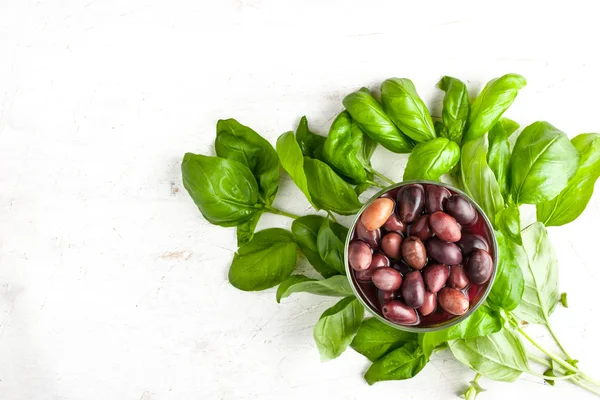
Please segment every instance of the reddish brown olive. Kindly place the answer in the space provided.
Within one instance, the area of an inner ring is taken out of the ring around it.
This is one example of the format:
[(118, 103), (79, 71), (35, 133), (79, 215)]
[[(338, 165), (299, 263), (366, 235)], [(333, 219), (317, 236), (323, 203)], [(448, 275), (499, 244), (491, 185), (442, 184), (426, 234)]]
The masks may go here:
[(404, 325), (414, 325), (418, 323), (418, 317), (416, 311), (412, 308), (408, 307), (399, 300), (393, 300), (384, 304), (382, 308), (382, 312), (384, 317), (389, 320), (396, 323)]
[(475, 209), (469, 201), (459, 195), (452, 195), (446, 202), (444, 208), (446, 212), (456, 219), (457, 222), (464, 225), (470, 225), (476, 222), (477, 218), (477, 213)]
[(469, 279), (462, 265), (455, 265), (451, 267), (448, 282), (449, 287), (460, 290), (465, 288), (469, 283)]
[(444, 187), (435, 185), (427, 185), (426, 190), (426, 201), (425, 203), (426, 211), (431, 214), (438, 211), (443, 211), (446, 200), (452, 195), (450, 191)]
[(424, 281), (428, 291), (433, 293), (437, 293), (446, 283), (448, 279), (449, 275), (449, 269), (447, 265), (441, 264), (433, 264), (426, 267), (423, 271), (423, 275)]
[(419, 184), (412, 184), (403, 188), (398, 194), (397, 203), (398, 203), (397, 212), (401, 220), (406, 223), (411, 223), (421, 214), (424, 208), (424, 200), (425, 195), (423, 186)]
[(419, 216), (410, 226), (409, 235), (418, 237), (421, 241), (425, 241), (433, 236), (433, 232), (430, 227), (430, 216), (426, 214)]
[(387, 220), (389, 216), (393, 211), (395, 205), (393, 200), (388, 198), (378, 198), (371, 203), (364, 211), (361, 216), (361, 221), (364, 226), (367, 230), (372, 230), (379, 229)]
[(380, 290), (378, 290), (378, 297), (381, 304), (384, 304), (388, 302), (397, 298), (398, 298), (398, 293), (396, 292), (388, 292)]
[(452, 243), (445, 242), (436, 237), (433, 237), (426, 242), (427, 255), (435, 260), (439, 263), (450, 265), (455, 265), (461, 263), (463, 258), (460, 249), (456, 244)]
[(356, 271), (356, 279), (363, 281), (371, 281), (372, 275), (375, 269), (383, 267), (389, 267), (390, 263), (388, 258), (384, 255), (378, 252), (372, 255), (372, 260), (370, 265), (368, 269), (363, 271)]
[(403, 223), (398, 216), (394, 213), (392, 213), (389, 217), (388, 219), (383, 226), (383, 227), (387, 232), (394, 231), (400, 233), (404, 235), (407, 231), (407, 224)]
[(435, 311), (437, 303), (437, 297), (435, 293), (427, 292), (425, 294), (425, 300), (422, 306), (418, 308), (419, 313), (424, 316), (426, 316), (430, 314)]
[(373, 250), (379, 248), (379, 243), (381, 239), (381, 230), (379, 229), (371, 230), (367, 230), (362, 223), (359, 221), (356, 226), (356, 234), (357, 238), (362, 240), (368, 244)]
[(471, 282), (475, 284), (482, 284), (488, 281), (492, 275), (493, 269), (493, 261), (489, 253), (483, 250), (478, 249), (473, 252), (468, 261), (466, 267), (466, 272)]
[(422, 276), (420, 271), (413, 271), (404, 277), (402, 284), (401, 291), (402, 297), (406, 305), (410, 307), (417, 308), (424, 304), (425, 298), (425, 287)]
[(440, 306), (447, 312), (454, 315), (462, 315), (466, 313), (469, 309), (469, 301), (467, 297), (460, 291), (456, 289), (446, 287), (440, 290), (437, 295)]
[(429, 219), (429, 224), (433, 233), (441, 239), (447, 242), (456, 242), (461, 239), (461, 229), (456, 220), (451, 216), (441, 211), (439, 211), (432, 214)]
[(382, 237), (381, 244), (381, 248), (385, 255), (391, 258), (395, 259), (401, 257), (401, 248), (403, 241), (403, 237), (399, 234), (395, 232), (391, 232)]
[(418, 270), (423, 269), (427, 261), (427, 254), (426, 249), (424, 245), (419, 238), (411, 236), (403, 241), (402, 248), (402, 256), (405, 262), (411, 267)]
[(370, 248), (364, 241), (356, 240), (351, 242), (348, 248), (348, 260), (350, 265), (354, 270), (359, 271), (363, 271), (369, 268), (372, 260), (372, 253)]
[(392, 268), (385, 267), (375, 269), (372, 275), (372, 281), (375, 286), (379, 289), (385, 291), (395, 291), (399, 289), (401, 285), (403, 280), (402, 276), (399, 272)]

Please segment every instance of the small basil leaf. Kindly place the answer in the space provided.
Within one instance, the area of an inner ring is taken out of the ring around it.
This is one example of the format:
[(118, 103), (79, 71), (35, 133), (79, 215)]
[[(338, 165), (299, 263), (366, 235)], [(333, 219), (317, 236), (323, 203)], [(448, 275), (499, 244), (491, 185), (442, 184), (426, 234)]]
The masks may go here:
[(463, 132), (469, 116), (470, 106), (467, 87), (463, 82), (455, 78), (449, 76), (445, 76), (438, 82), (438, 87), (442, 90), (446, 92), (443, 101), (441, 130), (439, 134), (459, 144), (462, 140)]
[(241, 163), (223, 158), (186, 153), (181, 166), (184, 186), (203, 215), (210, 223), (226, 227), (238, 225), (253, 216), (258, 210), (257, 206), (258, 198), (258, 188), (256, 180), (249, 169)]
[(495, 124), (489, 132), (489, 150), (487, 154), (487, 161), (489, 166), (493, 172), (499, 185), (504, 198), (508, 199), (509, 188), (508, 185), (508, 175), (511, 155), (510, 144), (508, 138), (519, 126), (517, 123), (506, 118), (502, 118)]
[(563, 292), (560, 297), (560, 301), (563, 307), (568, 308), (567, 292)]
[(263, 212), (259, 210), (254, 214), (247, 220), (239, 224), (236, 231), (237, 235), (237, 243), (239, 247), (250, 241), (253, 238), (256, 227), (261, 216)]
[(576, 172), (579, 162), (579, 153), (563, 132), (546, 122), (538, 121), (525, 128), (517, 139), (511, 158), (510, 171), (511, 192), (517, 204), (534, 204), (553, 199), (566, 187), (570, 179)]
[(229, 281), (236, 288), (246, 291), (256, 291), (272, 287), (280, 283), (291, 275), (296, 263), (296, 246), (293, 236), (289, 231), (279, 228), (271, 228), (256, 233), (251, 241), (240, 247), (234, 256), (229, 272)]
[(364, 309), (356, 297), (352, 296), (343, 299), (323, 313), (314, 328), (313, 333), (314, 338), (321, 356), (321, 360), (325, 361), (339, 357), (351, 343), (357, 332), (364, 317)]
[[(548, 368), (543, 374), (544, 376), (553, 377), (553, 378), (557, 376), (555, 374), (552, 369), (553, 368)], [(545, 382), (552, 386), (555, 386), (555, 380), (553, 379), (545, 379)]]
[(323, 146), (325, 142), (326, 138), (322, 136), (312, 133), (309, 129), (307, 120), (306, 116), (303, 116), (300, 121), (296, 131), (296, 139), (304, 156), (321, 159), (322, 155)]
[(304, 169), (304, 158), (301, 149), (292, 132), (287, 132), (279, 137), (276, 144), (277, 153), (283, 168), (290, 176), (296, 185), (304, 194), (311, 204), (313, 204), (311, 195), (308, 187), (307, 178)]
[(380, 104), (373, 98), (368, 89), (363, 88), (346, 96), (343, 100), (343, 104), (354, 120), (356, 120), (365, 133), (378, 143), (394, 153), (409, 153), (413, 146), (412, 142), (399, 131), (383, 110)]
[(525, 266), (528, 262), (526, 253), (522, 247), (511, 241), (499, 232), (496, 232), (496, 236), (498, 245), (498, 263), (496, 277), (493, 285), (487, 299), (488, 304), (494, 307), (501, 308), (507, 311), (515, 309), (520, 303), (523, 296), (524, 288), (524, 280), (521, 268)]
[(340, 275), (333, 276), (327, 279), (321, 280), (312, 279), (302, 275), (292, 275), (280, 284), (277, 290), (276, 297), (278, 304), (281, 299), (289, 296), (293, 293), (302, 292), (325, 296), (344, 297), (354, 295), (347, 277)]
[(416, 180), (420, 179), (433, 180), (438, 180), (444, 174), (450, 171), (458, 162), (460, 158), (460, 148), (458, 144), (446, 138), (438, 138), (419, 144), (413, 150), (409, 157), (407, 165), (404, 174), (404, 180)]
[(359, 129), (352, 129), (352, 120), (348, 112), (342, 111), (333, 122), (326, 140), (323, 147), (323, 160), (333, 168), (337, 172), (349, 178), (355, 183), (364, 183), (367, 179), (367, 174), (359, 156), (362, 150), (364, 133)]
[(520, 220), (520, 215), (519, 208), (515, 204), (509, 203), (509, 205), (503, 209), (498, 212), (496, 219), (496, 224), (499, 230), (508, 238), (517, 244), (522, 245), (521, 231)]
[(356, 351), (366, 357), (373, 362), (390, 352), (400, 347), (409, 342), (415, 342), (417, 339), (417, 334), (400, 330), (387, 325), (375, 318), (370, 318), (363, 321), (357, 334), (351, 344), (351, 347)]
[[(340, 273), (331, 266), (320, 257), (318, 250), (317, 241), (319, 230), (326, 218), (318, 215), (307, 215), (294, 220), (292, 224), (292, 231), (296, 239), (297, 245), (317, 272), (319, 272), (325, 279)], [(334, 223), (330, 226), (335, 227), (340, 224)], [(340, 225), (336, 230), (341, 230), (341, 228), (345, 228)]]
[(467, 126), (467, 130), (462, 141), (474, 140), (486, 134), (498, 121), (504, 112), (510, 107), (517, 95), (519, 90), (526, 85), (526, 81), (524, 77), (516, 74), (508, 74), (492, 80), (488, 82), (482, 91), (472, 104)]
[(317, 246), (320, 257), (330, 266), (334, 268), (338, 272), (345, 275), (344, 258), (344, 241), (339, 238), (331, 227), (328, 219), (324, 219), (318, 233), (317, 240)]
[(436, 136), (432, 119), (426, 106), (420, 98), (412, 81), (404, 78), (392, 78), (384, 81), (381, 86), (381, 98), (384, 111), (392, 121), (400, 130), (404, 134), (417, 142), (424, 142), (435, 138)]
[(402, 380), (409, 379), (415, 376), (424, 368), (428, 361), (417, 343), (413, 341), (408, 343), (401, 347), (389, 353), (373, 363), (364, 375), (365, 379), (370, 386), (377, 382), (391, 380)]

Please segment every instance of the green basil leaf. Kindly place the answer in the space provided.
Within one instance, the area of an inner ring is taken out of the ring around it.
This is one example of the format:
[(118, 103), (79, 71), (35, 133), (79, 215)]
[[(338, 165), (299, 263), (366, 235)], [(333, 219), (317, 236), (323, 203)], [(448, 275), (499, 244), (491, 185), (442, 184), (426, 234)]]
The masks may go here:
[(367, 179), (367, 174), (359, 156), (362, 150), (364, 133), (359, 129), (352, 129), (352, 120), (348, 112), (344, 111), (335, 118), (323, 147), (323, 160), (333, 168), (337, 172), (351, 179), (355, 183), (364, 183)]
[(215, 157), (186, 153), (181, 166), (184, 186), (206, 220), (213, 224), (226, 227), (235, 226), (247, 220), (258, 211), (257, 205), (258, 199), (258, 188), (256, 180), (249, 169), (236, 161)]
[(373, 98), (368, 89), (363, 88), (346, 96), (343, 100), (343, 104), (354, 120), (356, 120), (365, 133), (378, 143), (394, 153), (409, 153), (413, 146), (412, 142), (399, 131), (383, 110), (380, 104)]
[(412, 81), (405, 78), (392, 78), (384, 81), (381, 86), (381, 97), (383, 108), (385, 112), (391, 120), (400, 130), (404, 134), (417, 142), (424, 142), (435, 138), (436, 136), (432, 119), (426, 106), (419, 96)]
[(579, 153), (563, 132), (546, 122), (538, 121), (525, 128), (517, 139), (511, 158), (510, 173), (511, 192), (517, 204), (534, 204), (553, 199), (566, 187), (570, 179), (576, 172), (579, 162)]
[(351, 296), (343, 299), (323, 313), (314, 328), (313, 335), (320, 353), (322, 362), (339, 357), (351, 343), (357, 332), (364, 317), (364, 309), (356, 297)]
[(494, 307), (501, 308), (507, 311), (515, 309), (520, 303), (523, 296), (524, 288), (524, 280), (521, 266), (525, 267), (528, 262), (527, 257), (523, 248), (507, 238), (499, 232), (496, 232), (496, 236), (498, 245), (498, 263), (496, 275), (492, 288), (487, 298), (487, 303)]
[(552, 200), (536, 204), (537, 214), (537, 220), (542, 222), (547, 226), (560, 226), (573, 221), (582, 213), (591, 199), (596, 181), (600, 176), (600, 135), (596, 133), (590, 133), (586, 134), (580, 134), (570, 141), (580, 154), (580, 159), (577, 171), (568, 183), (567, 187), (563, 189), (561, 193)]
[(341, 240), (331, 227), (328, 219), (324, 219), (318, 233), (317, 240), (317, 246), (320, 257), (330, 266), (334, 268), (338, 272), (345, 275), (344, 256), (344, 240)]
[(417, 334), (400, 330), (387, 325), (375, 318), (370, 318), (363, 321), (357, 334), (351, 344), (351, 347), (356, 351), (366, 357), (373, 362), (390, 352), (401, 347), (409, 342), (416, 342), (417, 338)]
[(511, 155), (510, 144), (508, 138), (519, 126), (516, 122), (506, 118), (501, 118), (492, 128), (489, 132), (489, 148), (487, 156), (487, 161), (489, 166), (493, 172), (499, 185), (504, 198), (508, 199), (509, 190), (508, 183), (508, 175)]
[(440, 134), (441, 135), (459, 144), (461, 143), (465, 126), (467, 122), (470, 110), (470, 106), (467, 87), (463, 82), (458, 79), (448, 76), (444, 76), (438, 83), (438, 87), (442, 90), (446, 92), (443, 99), (442, 120)]
[(525, 78), (517, 74), (508, 74), (492, 80), (488, 82), (482, 91), (472, 104), (467, 126), (467, 130), (463, 139), (464, 141), (473, 140), (485, 135), (498, 121), (502, 115), (512, 104), (517, 95), (519, 90), (525, 86), (526, 82)]
[(277, 192), (279, 179), (279, 162), (277, 154), (270, 143), (252, 129), (239, 123), (234, 119), (228, 119), (217, 121), (217, 133), (215, 141), (215, 148), (217, 156), (242, 163), (251, 170), (258, 184), (259, 195), (265, 204), (271, 205)]
[(555, 255), (545, 227), (542, 223), (536, 222), (522, 231), (523, 246), (529, 262), (521, 265), (525, 286), (522, 301), (514, 311), (518, 318), (533, 323), (540, 323), (547, 324), (548, 317), (555, 308), (559, 300), (560, 294), (558, 287), (558, 261)]
[(253, 238), (256, 227), (261, 216), (263, 212), (259, 210), (259, 211), (254, 214), (247, 220), (239, 224), (236, 231), (237, 235), (237, 243), (239, 247), (250, 241)]
[(346, 182), (338, 175), (325, 163), (316, 159), (311, 159), (306, 157), (304, 160), (304, 169), (308, 187), (315, 208), (329, 210), (342, 215), (348, 215), (355, 214), (362, 206), (353, 187)]
[(308, 156), (312, 158), (316, 158), (321, 159), (322, 155), (323, 146), (325, 142), (326, 138), (323, 136), (312, 133), (309, 129), (307, 120), (306, 116), (303, 116), (300, 121), (296, 131), (296, 139), (304, 156)]
[(480, 337), (468, 339), (462, 339), (450, 342), (450, 348), (455, 358), (466, 366), (487, 377), (494, 380), (510, 382), (514, 381), (520, 376), (522, 372), (528, 372), (529, 368), (527, 356), (524, 348), (518, 337), (511, 330), (503, 329), (496, 333)]
[(400, 348), (389, 353), (372, 364), (365, 374), (365, 379), (370, 386), (377, 382), (391, 380), (402, 380), (409, 379), (415, 376), (424, 368), (428, 361), (417, 343), (413, 341), (406, 344)]
[(308, 187), (307, 177), (304, 170), (304, 157), (301, 149), (292, 132), (286, 132), (278, 138), (276, 145), (277, 153), (283, 168), (290, 176), (296, 185), (304, 194), (311, 204), (313, 204), (311, 194)]
[(279, 228), (270, 228), (256, 233), (252, 240), (240, 247), (234, 256), (229, 272), (229, 281), (236, 288), (246, 291), (256, 291), (272, 287), (280, 283), (290, 276), (296, 264), (296, 246), (293, 236), (289, 231)]
[(277, 290), (276, 297), (278, 304), (281, 299), (289, 296), (293, 293), (302, 292), (325, 296), (344, 297), (354, 295), (347, 277), (340, 275), (333, 276), (327, 279), (321, 280), (312, 279), (302, 275), (292, 275), (281, 283)]
[(362, 142), (361, 151), (358, 155), (359, 158), (364, 165), (370, 166), (371, 164), (370, 160), (378, 144), (378, 143), (366, 134), (364, 132), (360, 127), (360, 125), (354, 120), (352, 120), (352, 136), (357, 136), (361, 133), (363, 138)]
[(499, 230), (511, 240), (517, 244), (522, 245), (521, 231), (520, 220), (520, 213), (519, 208), (515, 204), (509, 203), (509, 205), (503, 209), (498, 212), (496, 219), (496, 224)]
[(433, 180), (438, 180), (444, 174), (450, 171), (458, 162), (460, 158), (460, 148), (457, 143), (446, 138), (442, 137), (418, 144), (413, 150), (409, 157), (407, 165), (404, 174), (404, 180), (416, 180), (420, 179)]
[(562, 292), (560, 296), (560, 301), (563, 307), (568, 308), (567, 292)]

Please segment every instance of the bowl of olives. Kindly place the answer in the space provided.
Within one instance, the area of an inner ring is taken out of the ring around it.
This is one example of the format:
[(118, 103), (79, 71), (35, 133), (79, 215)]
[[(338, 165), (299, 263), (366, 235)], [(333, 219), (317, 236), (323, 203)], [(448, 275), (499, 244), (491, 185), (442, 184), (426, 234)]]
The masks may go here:
[(484, 302), (492, 286), (497, 270), (497, 243), (492, 225), (483, 211), (467, 194), (447, 184), (430, 181), (409, 181), (390, 186), (373, 196), (363, 207), (352, 224), (345, 245), (345, 266), (353, 291), (367, 310), (384, 323), (402, 330), (421, 332), (433, 331), (447, 328), (464, 320)]

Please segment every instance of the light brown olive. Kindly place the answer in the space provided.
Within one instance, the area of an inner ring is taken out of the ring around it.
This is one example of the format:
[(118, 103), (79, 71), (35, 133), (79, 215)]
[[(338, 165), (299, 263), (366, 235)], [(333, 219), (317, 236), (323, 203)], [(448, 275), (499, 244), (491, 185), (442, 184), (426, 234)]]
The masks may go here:
[(401, 248), (403, 241), (403, 237), (399, 233), (391, 232), (382, 237), (381, 244), (381, 248), (385, 255), (393, 259), (398, 259), (401, 255)]
[(475, 284), (482, 284), (488, 281), (492, 275), (493, 267), (493, 261), (489, 253), (483, 250), (478, 249), (473, 252), (469, 259), (467, 263), (466, 270), (468, 276), (471, 282)]
[(371, 263), (372, 259), (372, 253), (370, 248), (364, 241), (356, 240), (351, 242), (348, 248), (348, 260), (350, 265), (354, 270), (359, 271), (363, 271), (368, 269)]
[(436, 293), (445, 285), (449, 275), (449, 269), (447, 265), (441, 264), (433, 264), (426, 267), (423, 272), (424, 281), (426, 285), (429, 292)]
[(448, 279), (448, 283), (449, 287), (460, 290), (465, 288), (469, 283), (469, 279), (462, 265), (455, 265), (451, 266), (450, 275)]
[(441, 211), (439, 211), (432, 214), (429, 219), (429, 224), (433, 233), (441, 239), (447, 242), (458, 242), (461, 238), (461, 229), (456, 220), (451, 216)]
[(362, 240), (368, 244), (372, 249), (379, 249), (379, 243), (381, 239), (381, 230), (379, 229), (371, 230), (367, 230), (361, 222), (359, 221), (356, 226), (356, 235), (358, 239)]
[(456, 289), (446, 287), (441, 289), (438, 293), (437, 298), (438, 296), (439, 305), (447, 312), (454, 315), (462, 315), (466, 313), (469, 309), (469, 301), (465, 295), (460, 291)]
[(396, 323), (404, 325), (414, 325), (418, 323), (418, 317), (416, 311), (412, 308), (408, 307), (399, 300), (393, 300), (384, 304), (382, 308), (382, 312), (384, 317), (389, 320)]
[(417, 308), (421, 306), (425, 300), (425, 288), (422, 276), (420, 271), (413, 271), (404, 277), (402, 284), (401, 293), (405, 304), (410, 307)]
[(402, 234), (406, 234), (407, 230), (407, 224), (401, 221), (399, 217), (394, 213), (392, 213), (389, 217), (387, 221), (385, 223), (383, 227), (386, 231), (394, 231)]
[(435, 260), (439, 263), (450, 265), (456, 265), (461, 263), (463, 258), (460, 249), (456, 244), (452, 243), (445, 242), (436, 237), (434, 237), (426, 241), (427, 255)]
[(411, 267), (418, 270), (423, 269), (427, 261), (427, 253), (424, 245), (419, 238), (411, 236), (403, 241), (402, 248), (402, 255), (406, 263)]
[(401, 220), (406, 223), (411, 223), (422, 213), (425, 203), (425, 194), (423, 186), (419, 184), (411, 184), (402, 188), (402, 190), (398, 192), (397, 200), (398, 206), (396, 210)]
[(372, 281), (375, 286), (379, 289), (385, 291), (395, 291), (399, 289), (401, 285), (403, 280), (402, 276), (399, 272), (392, 268), (385, 267), (375, 269), (372, 275)]
[(452, 195), (450, 191), (444, 187), (435, 185), (427, 185), (426, 190), (426, 211), (431, 214), (437, 211), (443, 211), (444, 204), (448, 198)]
[(409, 235), (418, 237), (422, 241), (430, 238), (433, 236), (433, 232), (430, 227), (430, 216), (427, 214), (419, 216), (410, 226)]
[(388, 198), (379, 198), (374, 200), (372, 204), (367, 207), (361, 216), (361, 221), (367, 230), (372, 230), (379, 229), (387, 220), (390, 215), (393, 211), (395, 205), (393, 200)]
[(435, 293), (427, 292), (425, 294), (425, 300), (422, 306), (418, 308), (418, 312), (419, 311), (421, 315), (426, 316), (430, 314), (434, 311), (435, 311), (437, 304), (437, 297)]

